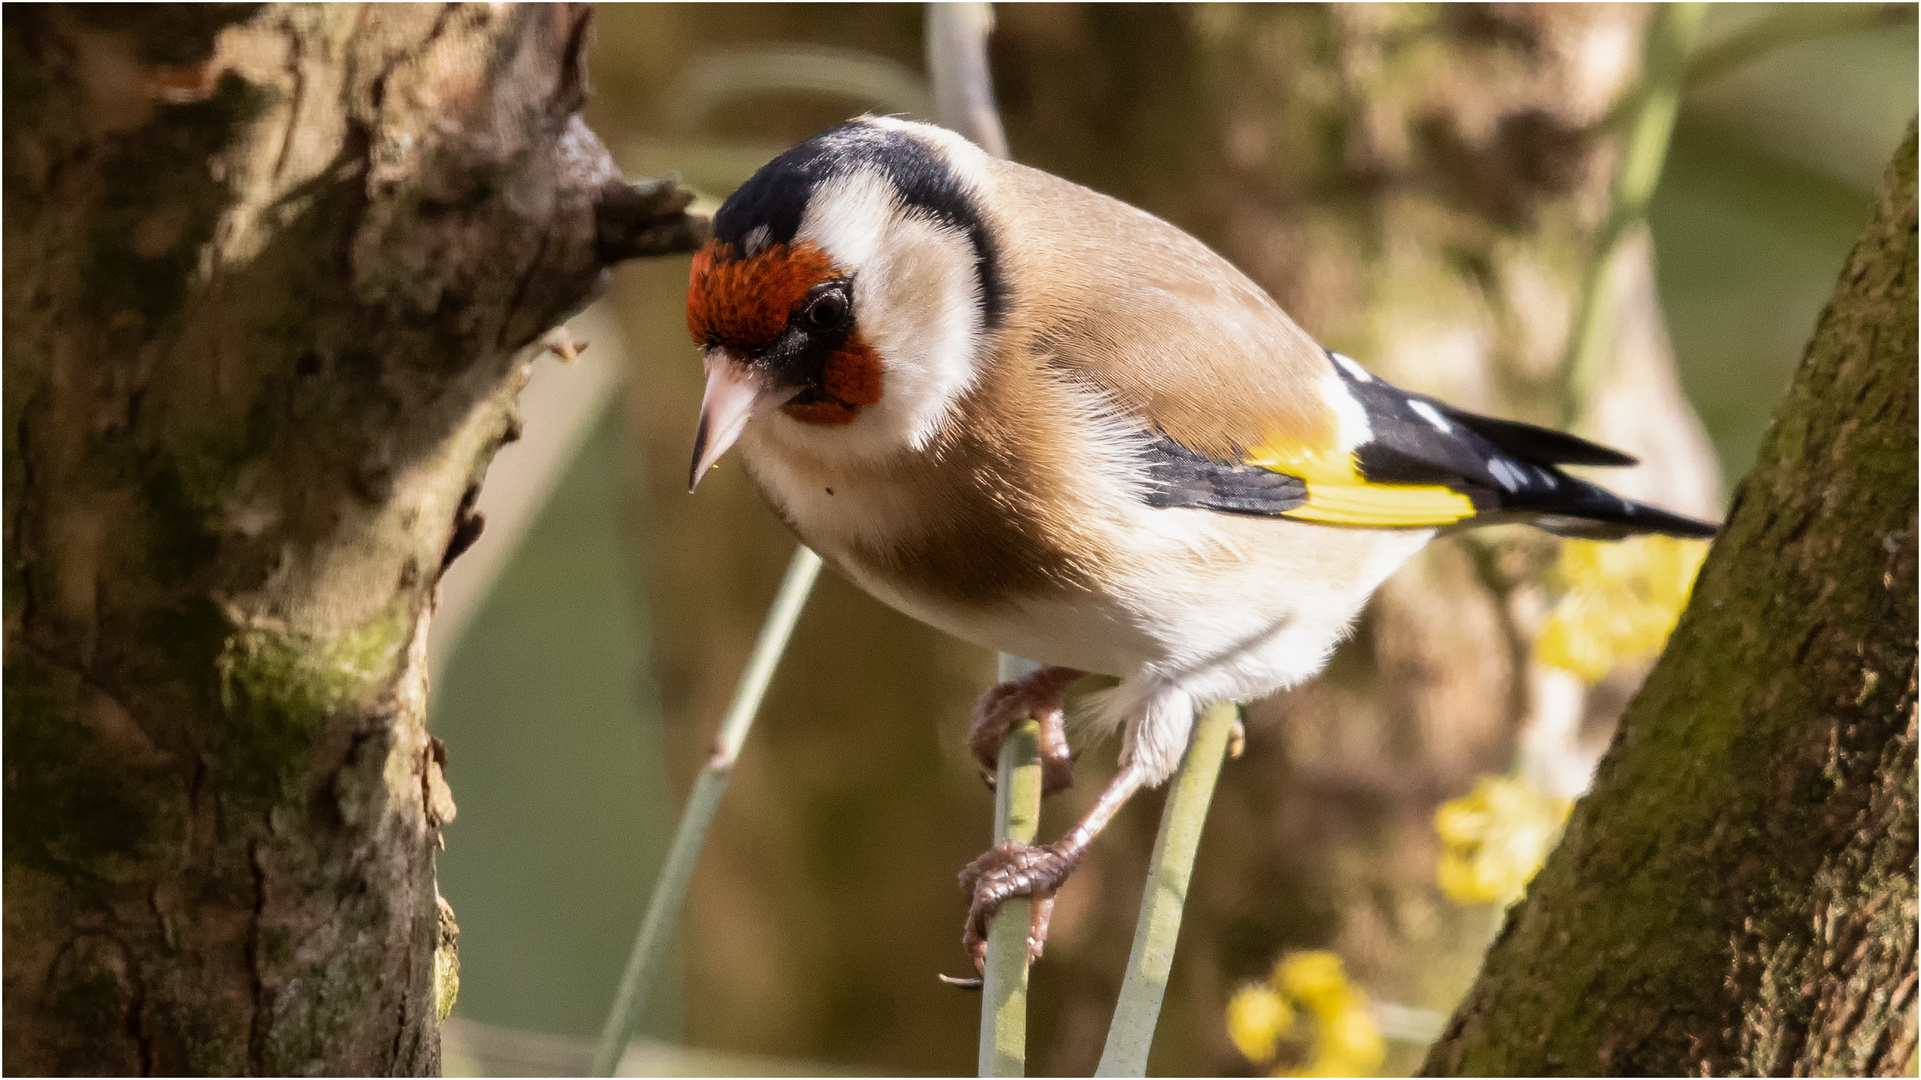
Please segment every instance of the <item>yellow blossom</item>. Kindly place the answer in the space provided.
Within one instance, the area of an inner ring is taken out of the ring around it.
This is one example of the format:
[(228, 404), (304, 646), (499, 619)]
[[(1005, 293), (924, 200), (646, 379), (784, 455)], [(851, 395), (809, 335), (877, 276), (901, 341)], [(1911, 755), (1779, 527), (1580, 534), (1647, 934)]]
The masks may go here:
[(1316, 950), (1289, 954), (1276, 964), (1273, 980), (1275, 984), (1288, 994), (1316, 1010), (1335, 1004), (1341, 995), (1350, 991), (1341, 958), (1332, 952)]
[(1293, 1065), (1273, 1075), (1306, 1076), (1350, 1076), (1371, 1074), (1385, 1058), (1385, 1044), (1364, 993), (1348, 981), (1339, 957), (1328, 951), (1308, 951), (1288, 954), (1277, 963), (1268, 982), (1243, 987), (1230, 1002), (1227, 1016), (1230, 1036), (1241, 1053), (1256, 1064), (1269, 1065), (1279, 1056), (1285, 1038)]
[(1437, 879), (1445, 895), (1460, 905), (1517, 900), (1558, 839), (1573, 801), (1548, 795), (1515, 776), (1481, 776), (1469, 795), (1446, 802), (1436, 811), (1435, 826), (1444, 846)]
[(1385, 1041), (1362, 993), (1356, 989), (1351, 999), (1343, 1003), (1343, 1007), (1322, 1017), (1321, 1036), (1316, 1043), (1315, 1052), (1306, 1065), (1294, 1072), (1297, 1076), (1352, 1076), (1373, 1074), (1386, 1057)]
[(1228, 1030), (1231, 1040), (1243, 1056), (1256, 1063), (1269, 1061), (1276, 1055), (1280, 1038), (1292, 1032), (1295, 1020), (1294, 1011), (1285, 998), (1270, 985), (1258, 983), (1242, 987), (1229, 1002), (1227, 1013)]
[(1534, 650), (1539, 661), (1567, 670), (1591, 682), (1599, 680), (1619, 662), (1657, 655), (1682, 611), (1708, 546), (1705, 542), (1661, 536), (1642, 536), (1619, 542), (1566, 540), (1548, 582), (1558, 593)]

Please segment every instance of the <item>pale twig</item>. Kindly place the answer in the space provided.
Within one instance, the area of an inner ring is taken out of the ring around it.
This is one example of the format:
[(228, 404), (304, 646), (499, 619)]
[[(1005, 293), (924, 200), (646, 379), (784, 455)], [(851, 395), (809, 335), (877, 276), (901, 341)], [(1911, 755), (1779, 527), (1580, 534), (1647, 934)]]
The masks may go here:
[(661, 95), (659, 109), (666, 131), (688, 136), (702, 130), (721, 106), (759, 95), (808, 95), (845, 99), (884, 114), (901, 113), (919, 117), (929, 116), (931, 104), (926, 83), (910, 68), (893, 59), (860, 50), (811, 45), (781, 44), (743, 47), (695, 57)]
[(993, 25), (992, 4), (962, 2), (925, 4), (924, 40), (927, 67), (933, 86), (937, 118), (941, 124), (964, 135), (988, 153), (1000, 158), (1008, 156), (1008, 146), (995, 101), (986, 52), (986, 38)]
[(592, 1076), (612, 1076), (636, 1023), (658, 979), (701, 847), (768, 685), (820, 570), (821, 559), (804, 545), (795, 552), (715, 740), (713, 752), (695, 782), (635, 941), (613, 1006), (606, 1022), (593, 1063)]
[(1200, 715), (1186, 756), (1169, 790), (1153, 853), (1127, 969), (1096, 1076), (1144, 1076), (1148, 1058), (1173, 961), (1196, 852), (1221, 767), (1238, 717), (1238, 706), (1228, 701), (1210, 707)]

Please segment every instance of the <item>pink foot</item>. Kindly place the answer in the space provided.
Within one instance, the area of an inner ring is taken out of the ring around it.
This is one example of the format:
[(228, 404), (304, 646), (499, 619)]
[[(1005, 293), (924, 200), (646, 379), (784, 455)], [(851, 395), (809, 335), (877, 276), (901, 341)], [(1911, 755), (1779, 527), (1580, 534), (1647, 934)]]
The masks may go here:
[(1085, 674), (1070, 668), (1044, 667), (1018, 680), (1000, 684), (984, 692), (976, 703), (969, 735), (969, 749), (991, 778), (997, 771), (1000, 746), (1008, 730), (1030, 716), (1039, 723), (1044, 796), (1072, 787), (1072, 761), (1065, 736), (1062, 696), (1066, 688)]
[(960, 886), (971, 898), (962, 941), (979, 972), (984, 966), (989, 925), (1001, 906), (1013, 896), (1030, 895), (1034, 899), (1028, 938), (1029, 959), (1037, 959), (1043, 954), (1056, 890), (1070, 876), (1079, 860), (1080, 850), (1059, 845), (1032, 846), (1012, 841), (1003, 841), (968, 865), (960, 874)]

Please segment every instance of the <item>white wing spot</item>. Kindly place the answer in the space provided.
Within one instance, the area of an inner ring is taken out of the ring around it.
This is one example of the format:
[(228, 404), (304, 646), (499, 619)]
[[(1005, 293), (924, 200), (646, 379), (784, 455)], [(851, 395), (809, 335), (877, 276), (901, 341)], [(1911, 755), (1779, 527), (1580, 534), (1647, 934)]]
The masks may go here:
[(1558, 482), (1552, 472), (1545, 468), (1541, 467), (1535, 467), (1534, 471), (1538, 476), (1543, 484), (1550, 488), (1554, 488), (1558, 487)]
[(1359, 382), (1370, 382), (1374, 379), (1367, 371), (1351, 358), (1338, 352), (1331, 352), (1330, 355), (1336, 364), (1350, 377)]
[(1453, 429), (1451, 425), (1442, 414), (1427, 402), (1416, 400), (1410, 400), (1407, 405), (1416, 414), (1437, 430), (1443, 433), (1451, 433)]
[(1512, 492), (1518, 490), (1524, 480), (1508, 462), (1499, 458), (1491, 458), (1487, 463), (1492, 474), (1505, 490)]
[(1334, 413), (1338, 421), (1340, 445), (1343, 450), (1350, 450), (1372, 440), (1373, 434), (1364, 405), (1346, 387), (1337, 375), (1326, 373), (1321, 377), (1320, 384), (1323, 400)]

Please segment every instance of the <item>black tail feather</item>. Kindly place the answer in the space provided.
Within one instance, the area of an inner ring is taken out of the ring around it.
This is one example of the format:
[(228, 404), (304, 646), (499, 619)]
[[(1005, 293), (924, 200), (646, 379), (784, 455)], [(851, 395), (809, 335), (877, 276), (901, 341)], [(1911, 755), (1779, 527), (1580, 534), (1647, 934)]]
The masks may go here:
[[(1367, 417), (1371, 437), (1353, 450), (1355, 463), (1366, 481), (1386, 485), (1442, 485), (1470, 497), (1477, 514), (1463, 524), (1519, 520), (1562, 535), (1599, 539), (1616, 539), (1642, 533), (1658, 533), (1704, 539), (1717, 533), (1715, 525), (1622, 498), (1597, 485), (1568, 475), (1559, 466), (1623, 467), (1639, 464), (1633, 456), (1565, 433), (1518, 422), (1479, 415), (1422, 395), (1408, 393), (1367, 374), (1350, 360), (1329, 351), (1329, 361)], [(1289, 495), (1305, 502), (1309, 488), (1303, 481)]]
[(1529, 424), (1479, 415), (1433, 400), (1433, 405), (1446, 416), (1484, 439), (1498, 449), (1522, 461), (1541, 464), (1622, 467), (1638, 465), (1638, 459), (1623, 452), (1566, 433)]
[(1719, 526), (1618, 496), (1597, 485), (1562, 475), (1562, 482), (1551, 495), (1503, 499), (1503, 509), (1524, 514), (1530, 524), (1556, 534), (1575, 538), (1612, 540), (1640, 534), (1655, 533), (1684, 538), (1712, 538)]

